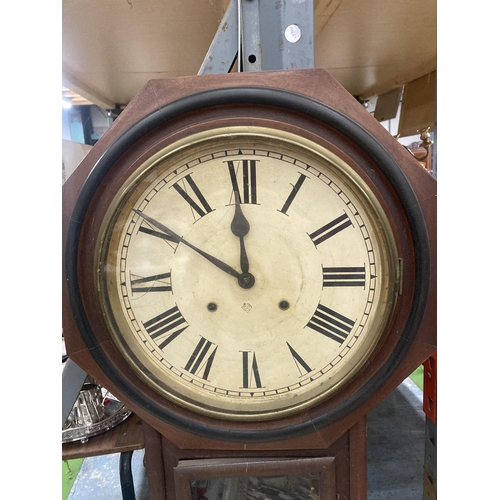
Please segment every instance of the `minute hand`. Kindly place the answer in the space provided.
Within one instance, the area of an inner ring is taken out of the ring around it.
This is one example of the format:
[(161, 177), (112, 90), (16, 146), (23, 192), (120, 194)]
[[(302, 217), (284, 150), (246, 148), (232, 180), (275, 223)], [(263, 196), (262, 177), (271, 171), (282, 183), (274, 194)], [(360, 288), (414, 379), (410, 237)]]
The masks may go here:
[(139, 210), (133, 209), (134, 212), (155, 227), (171, 237), (177, 243), (181, 242), (198, 253), (218, 268), (237, 279), (241, 277), (241, 274), (225, 263), (200, 249), (196, 247), (167, 227)]

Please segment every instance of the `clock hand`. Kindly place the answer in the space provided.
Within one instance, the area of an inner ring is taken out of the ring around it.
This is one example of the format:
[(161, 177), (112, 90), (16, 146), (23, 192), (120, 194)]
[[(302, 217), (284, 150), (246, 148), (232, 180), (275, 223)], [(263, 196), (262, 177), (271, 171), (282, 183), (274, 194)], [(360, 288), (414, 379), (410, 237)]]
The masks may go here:
[(239, 237), (240, 243), (240, 262), (242, 273), (245, 274), (249, 272), (249, 263), (244, 243), (244, 238), (248, 233), (250, 229), (250, 226), (241, 209), (239, 193), (236, 191), (234, 191), (235, 197), (235, 211), (232, 223), (231, 224), (231, 231), (235, 236)]
[(174, 242), (179, 243), (181, 242), (198, 253), (221, 270), (234, 277), (240, 279), (242, 275), (225, 263), (203, 251), (193, 245), (183, 238), (179, 236), (173, 231), (159, 222), (139, 210), (134, 209), (132, 210), (145, 220), (155, 227), (171, 237)]

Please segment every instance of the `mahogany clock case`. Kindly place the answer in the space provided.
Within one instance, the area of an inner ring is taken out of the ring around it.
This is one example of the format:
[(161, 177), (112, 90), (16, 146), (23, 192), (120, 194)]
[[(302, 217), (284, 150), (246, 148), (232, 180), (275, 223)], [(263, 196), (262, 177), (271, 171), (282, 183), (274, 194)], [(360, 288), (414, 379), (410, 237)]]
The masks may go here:
[[(138, 94), (63, 186), (63, 241), (64, 245), (63, 328), (69, 356), (100, 383), (111, 391), (145, 421), (181, 448), (269, 449), (272, 443), (287, 441), (284, 447), (324, 448), (329, 446), (389, 393), (413, 370), (436, 350), (435, 271), (435, 180), (340, 85), (323, 70), (297, 70), (256, 74), (216, 75), (152, 81)], [(96, 303), (96, 283), (92, 269), (98, 232), (107, 208), (125, 180), (144, 160), (167, 145), (196, 133), (221, 127), (246, 125), (278, 129), (310, 139), (343, 159), (370, 188), (385, 212), (394, 236), (401, 265), (400, 291), (390, 324), (380, 344), (361, 373), (333, 397), (298, 413), (269, 421), (243, 422), (222, 420), (190, 411), (161, 396), (135, 374), (111, 340)]]

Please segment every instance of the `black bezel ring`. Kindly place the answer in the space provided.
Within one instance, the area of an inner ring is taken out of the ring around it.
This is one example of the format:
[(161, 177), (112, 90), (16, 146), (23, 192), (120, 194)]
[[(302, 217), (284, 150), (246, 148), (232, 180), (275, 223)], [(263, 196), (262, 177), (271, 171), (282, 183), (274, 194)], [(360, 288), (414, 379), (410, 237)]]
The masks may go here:
[[(113, 384), (134, 403), (160, 420), (190, 433), (223, 441), (242, 442), (267, 442), (293, 438), (316, 431), (344, 417), (355, 410), (385, 383), (404, 357), (417, 333), (424, 313), (429, 290), (430, 260), (430, 250), (425, 221), (417, 199), (407, 179), (392, 156), (370, 133), (348, 117), (304, 95), (278, 89), (259, 87), (238, 87), (210, 90), (187, 96), (163, 106), (141, 119), (121, 135), (101, 156), (87, 178), (76, 201), (69, 223), (65, 255), (65, 269), (70, 303), (77, 326), (86, 345), (94, 359)], [(245, 104), (270, 106), (296, 112), (313, 118), (336, 130), (349, 139), (375, 162), (395, 190), (409, 223), (415, 256), (416, 276), (414, 295), (407, 323), (394, 349), (386, 362), (368, 382), (354, 395), (338, 406), (308, 421), (284, 427), (258, 430), (235, 430), (203, 424), (182, 417), (165, 409), (148, 398), (119, 374), (104, 353), (93, 333), (84, 309), (78, 284), (77, 265), (80, 236), (84, 219), (91, 201), (104, 177), (120, 157), (134, 144), (157, 127), (186, 113), (215, 106)]]

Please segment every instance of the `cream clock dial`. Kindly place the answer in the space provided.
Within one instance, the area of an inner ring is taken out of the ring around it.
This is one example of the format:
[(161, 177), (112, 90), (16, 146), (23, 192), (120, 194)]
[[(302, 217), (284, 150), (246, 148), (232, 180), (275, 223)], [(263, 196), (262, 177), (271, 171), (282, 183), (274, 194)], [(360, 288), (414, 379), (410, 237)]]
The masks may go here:
[(140, 377), (163, 396), (192, 410), (223, 419), (254, 420), (276, 418), (302, 410), (344, 387), (363, 367), (384, 335), (394, 307), (398, 288), (395, 244), (383, 210), (360, 178), (339, 157), (316, 144), (295, 135), (259, 127), (231, 127), (202, 132), (168, 146), (142, 163), (110, 206), (101, 229), (95, 267), (104, 316), (117, 347)]

